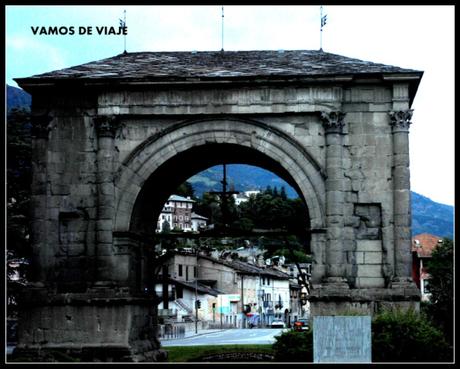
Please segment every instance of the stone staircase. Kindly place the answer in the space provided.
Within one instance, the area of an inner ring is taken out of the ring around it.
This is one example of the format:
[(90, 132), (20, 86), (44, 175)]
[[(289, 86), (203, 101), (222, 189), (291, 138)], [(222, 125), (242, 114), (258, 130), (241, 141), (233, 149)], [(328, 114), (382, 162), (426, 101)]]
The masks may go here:
[(189, 306), (181, 299), (180, 298), (175, 300), (174, 299), (174, 303), (182, 309), (186, 311), (187, 312), (187, 316), (189, 320), (194, 321), (196, 320), (194, 312), (194, 310)]

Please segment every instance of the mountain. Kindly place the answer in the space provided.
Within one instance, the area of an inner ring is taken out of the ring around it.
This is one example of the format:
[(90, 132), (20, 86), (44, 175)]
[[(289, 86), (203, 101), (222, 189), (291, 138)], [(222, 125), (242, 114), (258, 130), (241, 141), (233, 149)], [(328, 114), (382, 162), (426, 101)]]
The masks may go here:
[(22, 89), (7, 85), (7, 92), (6, 90), (7, 98), (7, 112), (14, 108), (21, 108), (30, 109), (31, 101), (31, 95), (26, 92)]
[[(442, 204), (435, 202), (428, 198), (411, 191), (412, 199), (412, 234), (429, 233), (441, 237), (446, 237), (453, 238), (453, 217), (454, 207), (449, 205)], [(227, 165), (227, 181), (229, 185), (229, 190), (241, 191), (254, 190), (264, 190), (268, 186), (280, 188), (284, 186), (287, 194), (289, 198), (293, 198), (298, 197), (297, 192), (283, 180), (271, 172), (255, 166), (239, 164)], [(204, 192), (211, 191), (222, 191), (222, 185), (221, 183), (223, 171), (221, 166), (214, 166), (192, 177), (188, 181), (192, 184), (196, 196), (201, 197)]]
[(415, 235), (422, 233), (429, 233), (441, 237), (447, 237), (453, 239), (453, 230), (454, 226), (453, 222), (454, 216), (454, 207), (452, 206), (439, 203), (433, 201), (427, 197), (421, 195), (414, 192), (412, 192), (412, 234)]
[[(298, 197), (297, 192), (286, 182), (271, 172), (261, 168), (249, 165), (239, 164), (227, 165), (227, 176), (228, 190), (236, 191), (240, 192), (250, 190), (265, 190), (268, 186), (280, 188), (284, 186), (288, 197), (293, 198)], [(188, 180), (192, 185), (196, 196), (201, 197), (204, 192), (213, 191), (221, 191), (222, 187), (223, 169), (222, 165), (217, 165), (199, 173)]]

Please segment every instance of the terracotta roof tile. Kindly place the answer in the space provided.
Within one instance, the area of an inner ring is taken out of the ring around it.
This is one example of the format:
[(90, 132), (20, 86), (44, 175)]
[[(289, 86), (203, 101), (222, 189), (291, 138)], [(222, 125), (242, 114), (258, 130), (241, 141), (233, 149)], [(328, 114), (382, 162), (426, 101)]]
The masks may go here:
[(439, 237), (428, 233), (424, 233), (422, 234), (416, 235), (412, 237), (412, 251), (417, 253), (418, 257), (431, 257), (432, 252), (437, 245), (439, 241), (443, 239)]

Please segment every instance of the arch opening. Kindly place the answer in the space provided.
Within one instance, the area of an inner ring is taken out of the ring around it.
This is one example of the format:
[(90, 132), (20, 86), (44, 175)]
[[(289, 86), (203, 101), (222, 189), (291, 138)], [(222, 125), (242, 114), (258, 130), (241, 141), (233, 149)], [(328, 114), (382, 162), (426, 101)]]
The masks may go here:
[(154, 232), (156, 221), (165, 203), (174, 189), (194, 175), (213, 166), (221, 164), (246, 164), (256, 166), (268, 170), (284, 180), (295, 190), (305, 206), (307, 222), (309, 225), (309, 218), (308, 205), (298, 185), (289, 172), (273, 159), (255, 149), (234, 144), (222, 143), (210, 143), (202, 146), (193, 147), (178, 154), (164, 163), (153, 172), (144, 183), (134, 205), (129, 228), (130, 232), (148, 234)]

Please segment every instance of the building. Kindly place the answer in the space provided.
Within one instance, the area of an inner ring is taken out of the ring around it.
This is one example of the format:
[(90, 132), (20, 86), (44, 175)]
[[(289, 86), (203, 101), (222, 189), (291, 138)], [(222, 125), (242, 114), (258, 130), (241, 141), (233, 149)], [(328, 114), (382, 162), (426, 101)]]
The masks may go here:
[(261, 192), (258, 190), (249, 190), (251, 191), (246, 191), (235, 194), (232, 195), (235, 201), (235, 205), (238, 206), (242, 203), (248, 201), (251, 196), (255, 196)]
[[(158, 306), (159, 316), (177, 323), (195, 321), (198, 315), (198, 320), (208, 320), (217, 301), (217, 297), (221, 292), (202, 283), (198, 280), (198, 260), (196, 251), (186, 249), (175, 251), (164, 265), (155, 284), (155, 290), (157, 295), (162, 297), (162, 301)], [(200, 301), (200, 305), (199, 309), (195, 309), (196, 301)], [(164, 287), (167, 287), (167, 293), (163, 293)]]
[(426, 265), (427, 261), (432, 257), (432, 251), (443, 241), (440, 237), (426, 233), (415, 235), (412, 239), (412, 277), (418, 288), (420, 289), (422, 301), (428, 301), (431, 295), (428, 290), (428, 287), (430, 276), (427, 270)]
[(233, 296), (240, 296), (238, 300), (236, 297), (231, 302), (231, 311), (237, 327), (243, 327), (247, 326), (247, 314), (258, 314), (260, 317), (260, 325), (270, 325), (275, 318), (283, 319), (289, 325), (290, 303), (291, 298), (289, 284), (289, 275), (273, 268), (262, 267), (250, 264), (237, 259), (231, 260), (217, 259), (205, 256), (200, 256), (200, 276), (215, 288)]
[[(291, 288), (293, 295), (293, 302), (291, 303), (292, 315), (296, 315), (299, 317), (305, 317), (310, 315), (310, 302), (305, 298), (309, 295), (310, 291), (311, 267), (311, 263), (298, 263), (298, 268), (296, 264), (285, 264), (282, 266), (282, 270), (289, 274), (290, 280), (292, 286)], [(304, 284), (306, 280), (307, 285)]]
[[(178, 322), (187, 321), (194, 321), (195, 301), (200, 300), (202, 305), (198, 311), (198, 318), (216, 326), (239, 328), (247, 327), (248, 318), (255, 315), (259, 315), (258, 325), (267, 327), (275, 318), (284, 320), (287, 326), (298, 317), (302, 316), (298, 308), (300, 296), (300, 287), (289, 280), (289, 275), (270, 267), (261, 267), (238, 260), (219, 259), (189, 251), (177, 250), (168, 260), (163, 267), (167, 270), (167, 282), (157, 282), (155, 288), (158, 296), (163, 296), (163, 285), (167, 283), (168, 293), (168, 302), (159, 304), (159, 315), (174, 319)], [(294, 309), (290, 308), (292, 304), (296, 305)]]
[[(168, 221), (170, 230), (193, 231), (197, 231), (204, 223), (206, 227), (207, 218), (199, 216), (198, 214), (192, 213), (193, 204), (195, 201), (191, 199), (176, 195), (171, 195), (168, 200), (164, 205), (163, 209), (158, 219), (156, 231), (159, 232), (169, 228), (164, 224)], [(193, 223), (192, 215), (196, 219)]]
[(197, 232), (206, 229), (207, 225), (208, 218), (204, 217), (193, 212), (191, 214), (191, 225), (192, 231)]

